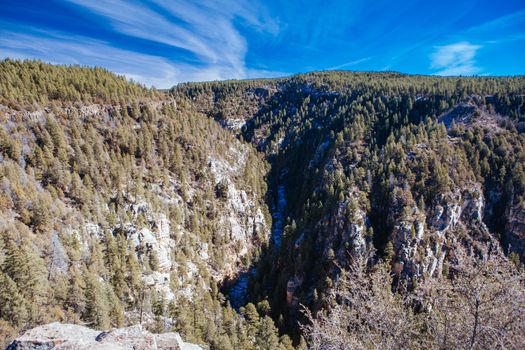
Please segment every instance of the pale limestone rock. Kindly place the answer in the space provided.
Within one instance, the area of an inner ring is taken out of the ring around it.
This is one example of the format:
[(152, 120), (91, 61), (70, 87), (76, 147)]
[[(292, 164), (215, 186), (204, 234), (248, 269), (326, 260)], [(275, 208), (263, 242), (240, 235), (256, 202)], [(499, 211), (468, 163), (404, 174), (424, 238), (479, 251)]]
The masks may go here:
[(153, 334), (145, 330), (139, 325), (129, 327), (113, 329), (102, 332), (78, 325), (68, 324), (63, 324), (57, 322), (37, 327), (30, 330), (13, 341), (6, 350), (201, 350), (200, 346), (184, 342), (178, 333)]
[(485, 203), (483, 194), (479, 184), (473, 184), (465, 188), (442, 194), (437, 198), (431, 210), (422, 213), (415, 205), (406, 218), (395, 210), (390, 214), (395, 224), (389, 239), (393, 242), (396, 252), (396, 259), (403, 263), (403, 273), (411, 275), (419, 275), (424, 274), (440, 276), (446, 255), (443, 244), (446, 240), (452, 237), (451, 233), (459, 227), (465, 228), (474, 225), (482, 232), (489, 232), (483, 221), (483, 215)]

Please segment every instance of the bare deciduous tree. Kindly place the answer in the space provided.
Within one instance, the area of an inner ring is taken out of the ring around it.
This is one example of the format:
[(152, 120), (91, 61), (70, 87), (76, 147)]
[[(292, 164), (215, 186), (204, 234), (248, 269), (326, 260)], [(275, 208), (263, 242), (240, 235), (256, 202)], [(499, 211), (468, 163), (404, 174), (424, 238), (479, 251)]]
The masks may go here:
[(320, 311), (315, 317), (305, 308), (305, 312), (311, 323), (303, 328), (312, 349), (327, 350), (343, 349), (398, 348), (412, 347), (421, 341), (418, 330), (421, 324), (418, 316), (405, 306), (406, 301), (399, 295), (391, 292), (392, 279), (388, 267), (384, 264), (369, 266), (370, 255), (356, 256), (348, 271), (342, 271), (340, 279), (328, 297), (329, 309)]
[(403, 296), (392, 292), (392, 281), (388, 267), (383, 263), (371, 267), (369, 263), (370, 256), (356, 257), (348, 271), (343, 271), (340, 279), (330, 293), (328, 299), (329, 307), (314, 314), (304, 309), (310, 323), (302, 328), (308, 337), (310, 348), (322, 350), (343, 349), (404, 349), (408, 348), (465, 349), (483, 349), (487, 348), (516, 349), (525, 347), (525, 294), (524, 273), (516, 270), (501, 253), (483, 254), (484, 258), (478, 258), (459, 248), (451, 261), (450, 276), (437, 279), (422, 279), (414, 291)]
[(474, 257), (461, 249), (457, 249), (451, 263), (449, 279), (435, 280), (426, 281), (425, 296), (429, 299), (430, 318), (435, 340), (435, 347), (444, 348), (459, 348), (470, 349), (493, 348), (511, 349), (525, 347), (525, 277), (522, 271), (518, 271), (501, 253), (484, 253), (482, 258)]

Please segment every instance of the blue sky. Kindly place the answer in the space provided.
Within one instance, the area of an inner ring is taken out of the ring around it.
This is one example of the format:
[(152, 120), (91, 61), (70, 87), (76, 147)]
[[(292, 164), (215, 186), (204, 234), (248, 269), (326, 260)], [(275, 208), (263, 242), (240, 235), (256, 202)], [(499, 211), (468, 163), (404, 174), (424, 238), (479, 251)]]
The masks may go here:
[(516, 75), (525, 73), (525, 0), (471, 1), (417, 1), (413, 0), (395, 1), (315, 1), (227, 0), (221, 1), (149, 0), (145, 1), (87, 0), (0, 0), (0, 57), (41, 59), (47, 62), (101, 66), (145, 84), (165, 88), (184, 81), (194, 81), (284, 76), (296, 73), (317, 70), (338, 69), (375, 71), (392, 70), (407, 73), (449, 75)]

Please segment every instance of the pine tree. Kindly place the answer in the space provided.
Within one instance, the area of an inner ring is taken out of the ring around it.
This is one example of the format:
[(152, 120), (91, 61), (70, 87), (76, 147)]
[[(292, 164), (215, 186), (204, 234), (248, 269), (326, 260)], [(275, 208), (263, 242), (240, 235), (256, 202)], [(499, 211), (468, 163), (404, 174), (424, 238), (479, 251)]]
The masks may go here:
[(130, 252), (127, 254), (126, 265), (128, 269), (126, 279), (132, 300), (129, 300), (137, 307), (140, 297), (140, 293), (142, 288), (141, 273), (141, 269), (139, 265), (138, 261), (134, 252)]
[(158, 271), (159, 267), (159, 262), (158, 255), (156, 250), (152, 249), (149, 254), (149, 261), (150, 267), (152, 270), (153, 271)]
[(30, 281), (28, 280), (29, 272), (29, 262), (27, 257), (23, 249), (16, 244), (14, 240), (6, 233), (4, 236), (4, 243), (5, 257), (2, 268), (5, 272), (19, 287), (24, 288), (30, 287)]
[(6, 274), (0, 270), (0, 318), (5, 320), (18, 327), (22, 326), (27, 320), (29, 315), (27, 309), (27, 304), (17, 287), (15, 282)]
[(284, 335), (279, 338), (279, 349), (282, 350), (294, 350), (294, 348), (293, 343), (291, 339), (288, 335)]
[(110, 327), (110, 318), (109, 316), (110, 308), (105, 291), (98, 279), (98, 276), (91, 271), (88, 270), (84, 272), (85, 283), (86, 287), (84, 293), (85, 295), (86, 305), (83, 318), (93, 327), (99, 329), (106, 329)]
[(4, 237), (5, 251), (5, 258), (2, 268), (7, 275), (15, 282), (17, 287), (33, 308), (38, 306), (45, 298), (47, 291), (47, 270), (42, 259), (34, 254), (34, 252), (27, 252), (25, 246), (18, 246), (13, 239), (6, 234)]
[(392, 262), (393, 256), (394, 258), (395, 253), (393, 245), (394, 244), (390, 241), (386, 244), (384, 252), (385, 260), (388, 262)]
[(86, 303), (84, 292), (85, 285), (85, 281), (81, 278), (80, 272), (77, 268), (73, 266), (70, 270), (69, 288), (67, 294), (67, 298), (65, 302), (65, 306), (72, 311), (72, 312), (79, 320), (84, 311), (85, 311)]
[(162, 293), (152, 292), (152, 299), (151, 304), (154, 317), (154, 322), (152, 330), (155, 333), (161, 333), (165, 331), (164, 317), (165, 311), (165, 298)]
[(31, 222), (37, 232), (45, 232), (49, 229), (51, 224), (49, 211), (49, 205), (42, 200), (38, 200), (33, 203), (32, 215)]
[(269, 300), (264, 300), (258, 303), (257, 304), (257, 310), (260, 316), (266, 316), (270, 314), (271, 312), (271, 307), (269, 302), (267, 301)]
[(278, 331), (274, 324), (273, 320), (268, 316), (264, 316), (261, 320), (257, 331), (256, 340), (257, 348), (263, 350), (268, 350), (279, 349), (279, 342)]
[(125, 321), (124, 310), (119, 299), (116, 294), (110, 286), (106, 286), (108, 298), (109, 308), (109, 317), (111, 321), (112, 326), (117, 328), (124, 326)]
[(248, 303), (248, 304), (240, 309), (241, 313), (242, 314), (243, 314), (245, 318), (247, 323), (246, 327), (248, 335), (251, 337), (255, 337), (259, 328), (260, 321), (260, 317), (255, 306), (251, 303)]

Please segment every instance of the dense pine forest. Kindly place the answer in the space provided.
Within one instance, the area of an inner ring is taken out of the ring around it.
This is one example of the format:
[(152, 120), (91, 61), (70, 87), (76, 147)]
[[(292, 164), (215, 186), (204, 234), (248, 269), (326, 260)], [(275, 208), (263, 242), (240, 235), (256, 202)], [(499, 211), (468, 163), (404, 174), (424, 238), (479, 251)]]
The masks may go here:
[(38, 61), (5, 60), (0, 62), (0, 346), (5, 346), (21, 332), (49, 322), (75, 323), (102, 330), (141, 323), (154, 333), (177, 331), (188, 341), (210, 349), (217, 349), (522, 348), (525, 338), (525, 77), (449, 77), (417, 76), (394, 73), (315, 72), (287, 78), (179, 84), (168, 91), (151, 90), (100, 68), (49, 65)]

